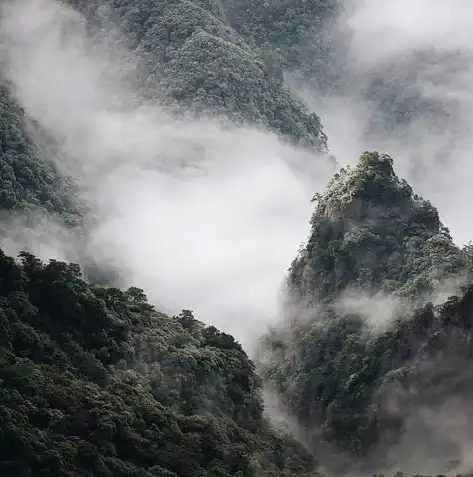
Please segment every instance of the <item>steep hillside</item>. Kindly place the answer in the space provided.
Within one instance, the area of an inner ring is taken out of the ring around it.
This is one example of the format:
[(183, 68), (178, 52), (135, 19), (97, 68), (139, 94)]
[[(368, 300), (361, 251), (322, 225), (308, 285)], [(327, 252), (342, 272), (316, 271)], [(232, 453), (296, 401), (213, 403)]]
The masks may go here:
[(364, 153), (355, 168), (341, 169), (329, 184), (323, 194), (315, 196), (316, 210), (311, 220), (312, 229), (306, 247), (292, 265), (289, 280), (296, 292), (307, 297), (316, 292), (318, 300), (332, 299), (348, 287), (377, 291), (393, 292), (405, 297), (416, 297), (433, 289), (440, 281), (464, 271), (466, 264), (464, 255), (453, 242), (448, 231), (440, 221), (438, 213), (431, 203), (418, 196), (406, 182), (395, 175), (391, 157), (376, 153)]
[[(314, 451), (318, 451), (322, 462), (324, 453), (334, 449), (359, 458), (357, 465), (375, 469), (408, 466), (406, 455), (401, 459), (399, 450), (409, 438), (412, 422), (418, 420), (416, 440), (417, 467), (408, 467), (409, 471), (432, 472), (431, 462), (437, 458), (435, 472), (447, 471), (449, 460), (462, 459), (463, 445), (473, 437), (469, 431), (460, 439), (447, 425), (443, 431), (420, 417), (421, 409), (436, 413), (441, 428), (445, 402), (463, 402), (451, 412), (452, 416), (469, 416), (473, 410), (468, 401), (471, 396), (473, 382), (470, 374), (473, 289), (469, 287), (460, 292), (459, 284), (469, 274), (469, 249), (461, 250), (455, 246), (432, 205), (415, 194), (407, 183), (394, 174), (392, 158), (374, 153), (364, 153), (356, 167), (336, 174), (324, 193), (315, 197), (317, 203), (307, 244), (291, 267), (288, 280), (289, 299), (286, 311), (286, 322), (264, 338), (265, 353), (261, 359), (261, 369), (266, 382), (280, 394), (285, 405), (299, 420)], [(459, 295), (435, 307), (429, 300), (443, 300), (455, 291)], [(341, 459), (326, 463), (339, 471), (344, 470)]]
[(7, 83), (0, 85), (0, 240), (9, 239), (17, 249), (17, 243), (24, 247), (32, 247), (33, 236), (44, 232), (46, 236), (39, 241), (63, 240), (68, 253), (80, 261), (88, 279), (97, 282), (111, 284), (120, 283), (120, 279), (112, 265), (105, 263), (98, 265), (88, 249), (87, 227), (94, 219), (88, 216), (88, 210), (85, 197), (72, 177), (58, 170), (57, 164), (61, 162), (61, 153), (55, 138), (50, 136), (41, 126), (30, 118), (15, 98)]
[(148, 100), (158, 98), (162, 104), (179, 114), (183, 112), (215, 116), (266, 127), (297, 144), (326, 152), (326, 138), (317, 115), (309, 112), (284, 83), (281, 69), (271, 53), (267, 55), (249, 39), (237, 33), (229, 22), (224, 3), (193, 0), (170, 0), (163, 2), (148, 1), (122, 2), (110, 0), (102, 2), (84, 2), (76, 0), (70, 2), (88, 17), (90, 30), (98, 37), (109, 35), (110, 30), (118, 30), (126, 36), (132, 59), (139, 65), (139, 75), (133, 79), (141, 92)]
[(325, 86), (328, 81), (333, 80), (331, 64), (335, 59), (334, 54), (334, 45), (329, 43), (324, 34), (328, 23), (335, 20), (340, 10), (340, 2), (336, 0), (319, 0), (311, 3), (305, 0), (280, 0), (272, 2), (267, 2), (263, 0), (223, 0), (230, 23), (240, 34), (272, 55), (283, 70), (303, 70), (305, 77), (320, 87)]
[[(303, 90), (310, 90), (314, 102), (325, 96), (369, 106), (370, 111), (365, 122), (358, 124), (362, 137), (370, 142), (382, 139), (416, 137), (427, 129), (432, 135), (442, 135), (449, 131), (452, 140), (465, 133), (465, 123), (458, 118), (468, 119), (462, 112), (462, 98), (467, 96), (462, 78), (469, 75), (471, 56), (468, 47), (453, 48), (427, 43), (410, 45), (408, 40), (398, 50), (387, 40), (385, 48), (377, 49), (377, 25), (373, 6), (377, 2), (352, 2), (348, 0), (279, 0), (272, 2), (261, 0), (221, 0), (221, 4), (232, 27), (250, 42), (259, 46), (278, 67), (291, 75), (292, 83)], [(442, 150), (436, 151), (436, 159), (443, 162), (450, 153), (451, 145), (446, 140)], [(366, 43), (364, 52), (357, 42), (361, 36)], [(399, 32), (393, 21), (392, 38)], [(409, 27), (401, 32), (399, 43), (403, 41), (402, 33), (411, 31)], [(414, 14), (411, 20), (413, 26), (418, 18)], [(363, 10), (373, 15), (364, 17)], [(380, 26), (386, 25), (381, 18)], [(374, 39), (370, 45), (370, 35)]]
[(255, 374), (253, 365), (233, 338), (195, 320), (187, 310), (177, 317), (170, 318), (154, 311), (140, 290), (132, 288), (125, 292), (86, 285), (76, 265), (52, 261), (47, 266), (31, 255), (22, 254), (20, 264), (0, 253), (0, 318), (2, 333), (0, 340), (0, 475), (31, 476), (203, 476), (309, 476), (314, 468), (313, 458), (287, 436), (275, 432), (263, 418), (259, 379)]
[(78, 200), (76, 200), (77, 190), (70, 179), (63, 176), (59, 173), (45, 151), (41, 150), (31, 134), (33, 125), (29, 123), (24, 111), (12, 97), (8, 87), (0, 84), (0, 210), (11, 212), (43, 212), (54, 215), (70, 224), (76, 223), (80, 216)]
[[(194, 114), (209, 115), (262, 126), (276, 132), (292, 142), (323, 152), (327, 151), (327, 140), (318, 116), (308, 112), (307, 108), (295, 98), (282, 79), (282, 70), (249, 38), (243, 37), (234, 30), (228, 19), (227, 8), (217, 2), (170, 0), (166, 2), (103, 2), (67, 1), (87, 16), (91, 35), (102, 39), (108, 35), (112, 41), (124, 41), (131, 52), (129, 60), (137, 64), (130, 81), (134, 84), (138, 101), (160, 101), (162, 105), (178, 114)], [(3, 190), (0, 197), (0, 209), (10, 211), (23, 211), (39, 208), (55, 215), (70, 224), (76, 224), (83, 210), (79, 203), (77, 191), (71, 179), (61, 176), (50, 157), (53, 151), (44, 147), (36, 140), (45, 134), (38, 125), (33, 123), (14, 97), (7, 82), (2, 81), (0, 88), (1, 125), (0, 129)]]

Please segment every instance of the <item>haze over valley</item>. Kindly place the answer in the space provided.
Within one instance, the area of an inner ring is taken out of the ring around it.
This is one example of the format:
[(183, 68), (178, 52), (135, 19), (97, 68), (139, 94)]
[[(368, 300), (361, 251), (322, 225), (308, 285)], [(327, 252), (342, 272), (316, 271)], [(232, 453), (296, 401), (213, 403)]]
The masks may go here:
[(0, 9), (0, 304), (0, 383), (0, 476), (259, 476), (283, 477), (395, 475), (471, 475), (473, 463), (471, 344), (473, 260), (471, 214), (473, 168), (470, 164), (473, 78), (472, 5), (466, 2), (353, 0), (250, 0), (7, 0)]

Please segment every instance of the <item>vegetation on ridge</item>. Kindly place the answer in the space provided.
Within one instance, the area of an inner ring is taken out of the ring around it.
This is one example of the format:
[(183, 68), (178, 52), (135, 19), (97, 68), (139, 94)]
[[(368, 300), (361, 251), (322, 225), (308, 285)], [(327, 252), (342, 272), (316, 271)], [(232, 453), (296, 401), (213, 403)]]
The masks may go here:
[(195, 320), (188, 310), (173, 319), (156, 312), (139, 289), (131, 288), (125, 292), (88, 285), (81, 278), (78, 266), (55, 261), (44, 264), (30, 254), (22, 254), (20, 265), (0, 252), (0, 321), (2, 332), (0, 339), (0, 474), (22, 477), (85, 476), (230, 476), (312, 476), (314, 459), (289, 437), (273, 430), (263, 417), (259, 378), (254, 374), (254, 366), (234, 338)]
[[(456, 279), (466, 277), (469, 266), (469, 252), (456, 247), (431, 204), (416, 195), (407, 183), (395, 175), (391, 157), (365, 152), (355, 168), (342, 171), (334, 177), (324, 193), (315, 197), (317, 203), (307, 244), (291, 267), (287, 284), (291, 298), (287, 311), (287, 321), (264, 338), (265, 354), (261, 360), (261, 371), (266, 382), (278, 391), (289, 411), (295, 414), (306, 431), (313, 450), (319, 450), (330, 444), (342, 451), (362, 458), (363, 465), (386, 468), (386, 453), (397, 444), (405, 431), (405, 425), (420, 406), (441, 407), (447, 398), (468, 398), (473, 382), (465, 372), (473, 355), (470, 343), (473, 312), (473, 287), (457, 290), (458, 296), (437, 307), (427, 302), (441, 282), (458, 285)], [(459, 444), (447, 434), (439, 437), (439, 447), (454, 458), (460, 453)], [(392, 304), (387, 298), (402, 298), (401, 305), (388, 317)], [(362, 305), (377, 300), (381, 305), (367, 310)], [(393, 407), (392, 399), (398, 399), (403, 403)], [(386, 326), (373, 328), (378, 322)], [(406, 300), (412, 304), (406, 311)]]
[(216, 116), (263, 127), (275, 132), (293, 143), (322, 152), (327, 152), (326, 138), (319, 118), (315, 113), (310, 113), (304, 104), (298, 100), (284, 82), (281, 70), (271, 54), (267, 55), (250, 40), (235, 31), (228, 19), (227, 7), (224, 3), (193, 0), (170, 0), (163, 2), (148, 1), (142, 2), (123, 2), (115, 0), (87, 2), (79, 0), (69, 0), (72, 4), (84, 12), (91, 24), (90, 28), (103, 34), (103, 29), (110, 27), (110, 23), (126, 35), (132, 56), (140, 68), (140, 77), (137, 81), (140, 92), (149, 100), (159, 99), (162, 104), (179, 114), (183, 112), (194, 114)]
[(76, 191), (71, 181), (61, 175), (47, 156), (40, 148), (34, 140), (28, 128), (28, 122), (24, 111), (12, 97), (6, 85), (0, 85), (0, 210), (9, 211), (26, 212), (30, 211), (52, 213), (61, 217), (69, 223), (75, 223), (79, 217), (78, 206), (74, 199)]
[(437, 211), (430, 202), (419, 197), (406, 182), (395, 175), (392, 160), (389, 156), (376, 153), (364, 153), (355, 168), (341, 169), (329, 183), (324, 193), (314, 196), (317, 206), (311, 220), (311, 232), (306, 246), (291, 266), (289, 281), (294, 293), (306, 296), (316, 293), (318, 300), (332, 299), (349, 286), (375, 292), (393, 292), (407, 298), (413, 298), (433, 290), (438, 283), (446, 278), (466, 271), (468, 256), (454, 244), (448, 230), (441, 222)]

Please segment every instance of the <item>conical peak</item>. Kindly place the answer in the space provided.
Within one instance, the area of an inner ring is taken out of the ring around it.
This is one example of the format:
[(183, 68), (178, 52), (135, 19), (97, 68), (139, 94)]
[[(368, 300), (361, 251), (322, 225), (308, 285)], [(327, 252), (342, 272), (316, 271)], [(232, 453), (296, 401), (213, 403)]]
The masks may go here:
[(315, 296), (319, 299), (326, 299), (335, 296), (348, 287), (360, 287), (367, 290), (381, 290), (390, 294), (396, 290), (402, 295), (416, 297), (432, 289), (433, 283), (449, 275), (463, 272), (465, 268), (465, 257), (452, 240), (447, 229), (442, 225), (436, 208), (428, 201), (415, 194), (407, 182), (397, 177), (393, 169), (393, 161), (389, 156), (376, 153), (363, 153), (355, 167), (340, 170), (330, 182), (323, 194), (318, 194), (315, 198), (318, 203), (311, 220), (312, 229), (306, 247), (292, 265), (290, 279), (291, 283), (302, 292), (303, 296)]
[(408, 205), (412, 205), (413, 193), (412, 189), (405, 180), (400, 180), (395, 174), (393, 166), (393, 160), (390, 156), (376, 152), (366, 152), (361, 155), (357, 164), (354, 168), (342, 168), (329, 183), (324, 193), (314, 196), (319, 203), (318, 213), (324, 215), (335, 216), (343, 216), (349, 219), (353, 214), (358, 217), (361, 211), (377, 207), (403, 209)]

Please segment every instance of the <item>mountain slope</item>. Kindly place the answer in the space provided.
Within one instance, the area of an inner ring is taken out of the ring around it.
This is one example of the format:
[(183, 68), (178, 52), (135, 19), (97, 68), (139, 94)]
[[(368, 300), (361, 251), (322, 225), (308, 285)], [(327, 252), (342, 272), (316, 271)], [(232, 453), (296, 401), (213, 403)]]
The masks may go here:
[(42, 211), (56, 215), (71, 224), (77, 222), (80, 214), (79, 205), (76, 199), (77, 191), (71, 180), (63, 176), (58, 172), (53, 163), (35, 142), (32, 136), (32, 130), (28, 128), (28, 119), (24, 111), (14, 99), (6, 85), (0, 85), (0, 166), (1, 170), (0, 181), (0, 210), (12, 212)]
[[(337, 471), (347, 471), (340, 458), (324, 463), (323, 455), (334, 450), (357, 457), (357, 465), (373, 469), (408, 466), (407, 458), (401, 459), (398, 451), (405, 443), (415, 419), (424, 426), (417, 447), (418, 467), (408, 467), (408, 472), (442, 472), (448, 470), (448, 459), (461, 459), (463, 450), (460, 439), (447, 431), (428, 430), (429, 425), (419, 417), (419, 409), (435, 410), (440, 421), (446, 400), (469, 401), (473, 383), (469, 374), (471, 354), (472, 287), (458, 290), (469, 271), (469, 252), (455, 246), (432, 205), (414, 194), (409, 185), (395, 175), (391, 157), (365, 152), (355, 168), (336, 175), (323, 194), (318, 196), (309, 241), (291, 267), (288, 280), (289, 299), (286, 310), (286, 322), (264, 337), (264, 350), (260, 363), (265, 383), (276, 390), (289, 410), (299, 419), (314, 452), (318, 452), (322, 462)], [(455, 292), (459, 295), (436, 307), (427, 301), (432, 299), (443, 301), (439, 293), (446, 296)], [(473, 410), (469, 403), (451, 413), (468, 416)], [(428, 460), (438, 459), (432, 469)], [(472, 442), (468, 432), (464, 442)]]
[(223, 0), (230, 24), (244, 37), (261, 48), (269, 55), (286, 71), (302, 73), (305, 79), (322, 91), (326, 88), (334, 88), (335, 82), (340, 80), (341, 71), (337, 71), (333, 63), (338, 60), (339, 52), (334, 49), (335, 38), (328, 38), (326, 34), (327, 25), (336, 20), (344, 5), (338, 0), (319, 0), (312, 2), (304, 0), (280, 0), (272, 2), (267, 2), (263, 0)]
[[(170, 0), (166, 2), (83, 2), (79, 0), (66, 1), (85, 14), (89, 21), (88, 30), (99, 41), (109, 34), (111, 41), (124, 42), (130, 50), (130, 61), (137, 65), (129, 82), (133, 85), (138, 101), (160, 101), (161, 106), (178, 114), (195, 114), (217, 116), (270, 129), (296, 144), (323, 152), (327, 152), (327, 141), (319, 118), (308, 110), (291, 92), (282, 79), (282, 73), (260, 49), (235, 31), (230, 25), (225, 7), (217, 2)], [(40, 208), (71, 224), (76, 224), (84, 211), (79, 201), (77, 189), (71, 180), (61, 175), (49, 156), (57, 153), (37, 142), (47, 133), (31, 120), (16, 100), (8, 82), (2, 81), (0, 89), (1, 126), (1, 158), (3, 183), (0, 209), (22, 211)], [(49, 136), (43, 143), (52, 142)]]
[(139, 77), (133, 79), (144, 96), (153, 100), (159, 99), (162, 104), (180, 114), (183, 110), (197, 114), (208, 114), (268, 128), (294, 143), (322, 152), (327, 152), (327, 140), (317, 115), (309, 112), (284, 83), (281, 70), (256, 46), (236, 32), (228, 22), (225, 6), (216, 2), (180, 0), (133, 2), (84, 2), (75, 0), (70, 2), (88, 17), (91, 29), (99, 38), (108, 35), (109, 30), (118, 29), (126, 36), (133, 60), (139, 67)]
[(440, 221), (437, 211), (430, 202), (419, 197), (406, 182), (395, 175), (391, 157), (376, 153), (364, 153), (355, 168), (342, 169), (328, 185), (324, 194), (314, 196), (318, 206), (311, 220), (312, 230), (306, 247), (292, 265), (289, 280), (296, 288), (296, 292), (306, 296), (315, 291), (321, 300), (336, 295), (349, 286), (377, 291), (394, 292), (407, 298), (431, 291), (439, 281), (453, 274), (460, 274), (466, 267), (465, 256), (454, 244), (447, 230)]
[(309, 476), (314, 468), (313, 458), (287, 436), (277, 434), (263, 418), (259, 379), (254, 373), (254, 366), (233, 338), (195, 320), (190, 312), (184, 312), (178, 317), (170, 318), (154, 311), (140, 290), (132, 288), (125, 292), (86, 285), (76, 265), (52, 261), (47, 266), (31, 255), (22, 253), (20, 265), (2, 253), (0, 257), (0, 318), (1, 322), (0, 355), (1, 404), (0, 409), (0, 467), (2, 475), (28, 476), (174, 476), (236, 475)]

